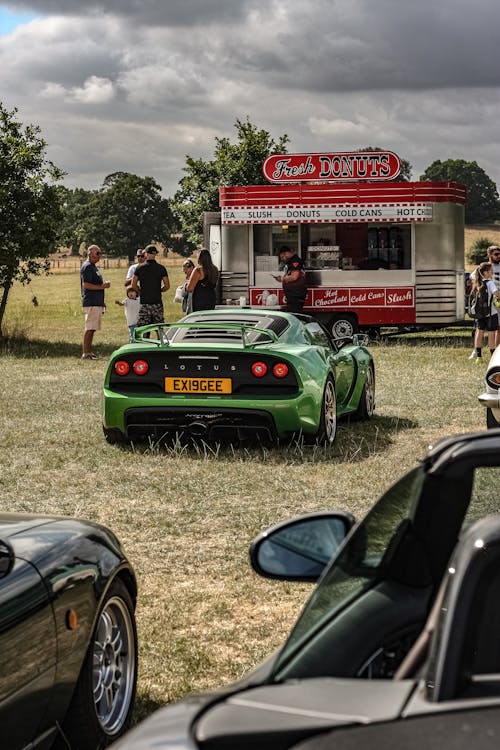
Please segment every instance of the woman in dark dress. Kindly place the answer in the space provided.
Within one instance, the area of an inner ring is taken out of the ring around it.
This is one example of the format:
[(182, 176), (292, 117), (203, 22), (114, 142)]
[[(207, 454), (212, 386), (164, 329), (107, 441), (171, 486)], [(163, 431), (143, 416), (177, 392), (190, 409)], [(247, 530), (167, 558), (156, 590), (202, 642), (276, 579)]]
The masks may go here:
[(219, 272), (216, 266), (214, 265), (209, 250), (203, 249), (199, 252), (198, 264), (191, 273), (187, 287), (187, 292), (191, 294), (191, 305), (189, 310), (194, 312), (201, 310), (214, 309), (216, 304), (216, 289), (219, 277)]

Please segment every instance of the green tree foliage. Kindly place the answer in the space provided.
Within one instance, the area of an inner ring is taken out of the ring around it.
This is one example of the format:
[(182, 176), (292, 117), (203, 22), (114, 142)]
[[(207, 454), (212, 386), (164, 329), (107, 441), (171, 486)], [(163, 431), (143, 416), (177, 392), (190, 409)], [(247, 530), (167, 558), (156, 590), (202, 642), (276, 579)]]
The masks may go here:
[(269, 155), (279, 153), (286, 153), (289, 139), (285, 133), (276, 142), (266, 130), (259, 129), (248, 120), (244, 122), (238, 119), (235, 123), (237, 142), (232, 144), (228, 138), (215, 138), (214, 159), (207, 161), (186, 156), (185, 176), (180, 180), (180, 187), (172, 199), (172, 210), (179, 219), (185, 236), (194, 244), (199, 245), (202, 239), (203, 229), (203, 212), (208, 211), (219, 211), (219, 186), (262, 184), (266, 183), (262, 170), (262, 164)]
[(70, 189), (60, 185), (59, 190), (60, 201), (63, 211), (62, 220), (59, 228), (58, 237), (59, 244), (71, 248), (72, 254), (78, 254), (80, 245), (86, 241), (87, 237), (86, 225), (88, 216), (92, 213), (93, 208), (92, 204), (96, 202), (97, 198), (97, 191), (90, 191), (82, 188)]
[(450, 159), (443, 162), (439, 160), (433, 162), (419, 179), (426, 181), (453, 181), (465, 184), (467, 188), (467, 200), (465, 208), (465, 224), (484, 224), (493, 222), (500, 217), (500, 208), (499, 195), (495, 184), (484, 171), (475, 161), (471, 162), (459, 159), (455, 160)]
[(170, 209), (170, 201), (161, 197), (161, 186), (151, 177), (142, 177), (124, 172), (116, 172), (106, 177), (101, 188), (97, 191), (86, 191), (79, 189), (72, 191), (64, 190), (64, 220), (61, 226), (60, 235), (61, 243), (76, 248), (82, 242), (88, 245), (97, 242), (109, 256), (120, 256), (125, 254), (132, 258), (137, 249), (156, 241), (170, 248), (178, 244), (179, 238), (174, 236), (178, 229), (178, 224)]
[[(393, 181), (410, 181), (411, 177), (412, 170), (412, 166), (409, 161), (404, 159), (400, 158), (401, 166), (401, 171), (397, 178)], [(385, 151), (388, 149), (383, 149), (377, 146), (377, 147), (368, 146), (357, 150), (361, 152), (366, 151)]]
[(476, 239), (466, 253), (467, 260), (474, 265), (478, 265), (487, 259), (487, 248), (495, 244), (495, 243), (487, 237), (482, 236)]
[(16, 120), (17, 110), (9, 111), (0, 102), (0, 321), (0, 337), (4, 336), (2, 326), (9, 293), (14, 282), (29, 283), (32, 277), (48, 270), (48, 254), (54, 250), (57, 230), (61, 215), (57, 183), (63, 176), (63, 172), (45, 158), (46, 142), (41, 138), (39, 126), (29, 125), (25, 127)]

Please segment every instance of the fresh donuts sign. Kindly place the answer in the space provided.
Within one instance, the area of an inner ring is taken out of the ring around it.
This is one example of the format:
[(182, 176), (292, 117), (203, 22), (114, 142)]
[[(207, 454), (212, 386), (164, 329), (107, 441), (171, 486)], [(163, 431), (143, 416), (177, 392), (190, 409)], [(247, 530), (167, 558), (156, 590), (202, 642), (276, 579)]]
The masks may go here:
[(270, 155), (263, 164), (263, 175), (271, 182), (277, 183), (305, 181), (321, 181), (325, 182), (342, 181), (357, 181), (361, 180), (378, 181), (395, 179), (401, 173), (401, 161), (395, 153), (388, 151), (367, 151), (363, 152), (347, 152)]

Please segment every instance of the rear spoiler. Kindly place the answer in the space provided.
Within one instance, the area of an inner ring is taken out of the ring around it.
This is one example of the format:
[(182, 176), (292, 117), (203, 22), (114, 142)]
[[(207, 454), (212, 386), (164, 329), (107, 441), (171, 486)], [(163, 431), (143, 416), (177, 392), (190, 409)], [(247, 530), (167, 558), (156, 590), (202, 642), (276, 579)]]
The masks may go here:
[[(161, 346), (170, 346), (174, 342), (170, 339), (168, 334), (173, 329), (186, 328), (195, 331), (195, 330), (228, 331), (239, 331), (243, 348), (250, 348), (267, 343), (274, 343), (278, 342), (278, 337), (276, 333), (267, 329), (259, 328), (255, 326), (237, 323), (225, 323), (221, 322), (213, 323), (199, 323), (191, 322), (189, 323), (167, 323), (151, 324), (146, 326), (142, 326), (134, 330), (134, 341), (142, 341)], [(248, 341), (248, 335), (257, 333), (266, 337), (267, 341)], [(151, 339), (150, 336), (152, 332), (156, 333), (156, 339)], [(193, 343), (191, 342), (181, 342), (184, 343)]]

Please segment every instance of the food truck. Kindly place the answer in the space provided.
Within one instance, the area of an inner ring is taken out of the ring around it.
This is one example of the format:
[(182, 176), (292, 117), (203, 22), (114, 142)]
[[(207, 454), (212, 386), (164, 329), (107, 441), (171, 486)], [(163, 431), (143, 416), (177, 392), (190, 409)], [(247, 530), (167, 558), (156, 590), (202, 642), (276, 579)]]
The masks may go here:
[(304, 311), (322, 320), (335, 336), (350, 335), (360, 329), (380, 330), (383, 325), (409, 328), (442, 327), (454, 324), (464, 319), (464, 224), (465, 186), (454, 182), (418, 182), (396, 181), (402, 165), (397, 154), (386, 151), (349, 152), (271, 155), (263, 164), (263, 171), (270, 185), (220, 187), (220, 211), (204, 215), (204, 239), (221, 274), (221, 301), (224, 305), (237, 303), (278, 308), (286, 303), (281, 284), (275, 277), (280, 273), (278, 252), (282, 246), (290, 246), (304, 261), (308, 288)]

